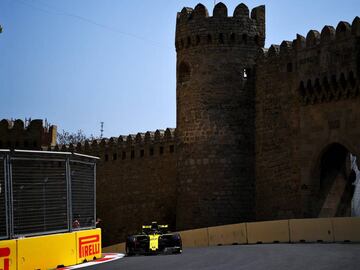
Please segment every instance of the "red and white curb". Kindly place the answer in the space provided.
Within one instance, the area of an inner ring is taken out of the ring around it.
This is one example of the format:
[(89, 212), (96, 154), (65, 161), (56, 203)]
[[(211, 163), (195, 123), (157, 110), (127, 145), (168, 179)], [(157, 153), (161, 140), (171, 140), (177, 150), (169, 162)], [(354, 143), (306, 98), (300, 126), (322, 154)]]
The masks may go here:
[(125, 255), (126, 254), (118, 253), (103, 253), (103, 257), (99, 259), (89, 262), (83, 263), (78, 265), (61, 268), (59, 269), (63, 270), (78, 269), (90, 266), (96, 265), (113, 261), (123, 258)]

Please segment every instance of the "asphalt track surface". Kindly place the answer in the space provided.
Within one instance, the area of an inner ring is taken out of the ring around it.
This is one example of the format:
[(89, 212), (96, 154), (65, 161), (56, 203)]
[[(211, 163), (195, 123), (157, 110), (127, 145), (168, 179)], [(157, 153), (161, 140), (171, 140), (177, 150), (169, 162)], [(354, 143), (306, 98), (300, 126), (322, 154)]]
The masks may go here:
[(99, 265), (86, 268), (86, 270), (156, 270), (170, 269), (173, 270), (192, 270), (245, 269), (254, 270), (263, 269), (272, 270), (293, 269), (310, 270), (314, 269), (319, 270), (339, 269), (343, 270), (347, 269), (356, 270), (360, 270), (360, 244), (264, 244), (260, 245), (248, 245), (226, 246), (202, 248), (191, 248), (185, 249), (181, 255), (167, 255), (145, 256), (128, 257), (115, 261)]

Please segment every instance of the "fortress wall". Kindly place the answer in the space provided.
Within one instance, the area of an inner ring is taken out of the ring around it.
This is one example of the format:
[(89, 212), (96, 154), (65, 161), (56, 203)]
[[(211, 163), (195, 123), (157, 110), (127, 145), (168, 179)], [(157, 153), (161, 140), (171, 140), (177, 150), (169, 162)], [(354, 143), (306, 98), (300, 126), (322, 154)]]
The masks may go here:
[(293, 42), (284, 41), (280, 46), (272, 45), (268, 51), (260, 53), (257, 69), (256, 90), (257, 115), (256, 120), (256, 159), (257, 219), (263, 219), (301, 217), (313, 217), (319, 214), (313, 211), (317, 203), (320, 190), (319, 165), (322, 153), (327, 146), (333, 143), (339, 143), (353, 153), (359, 153), (360, 108), (359, 104), (359, 72), (360, 58), (359, 19), (357, 16), (352, 24), (340, 22), (337, 27), (325, 26), (320, 33), (314, 30), (309, 31), (306, 38), (299, 35)]
[(5, 119), (0, 121), (0, 148), (13, 149), (34, 149), (38, 150), (41, 149), (41, 146), (55, 145), (56, 141), (57, 127), (52, 125), (53, 126), (45, 127), (43, 125), (43, 121), (38, 119), (30, 121), (26, 126), (23, 121), (19, 119), (13, 121)]
[[(360, 20), (357, 16), (352, 23), (341, 22), (335, 27), (325, 26), (320, 33), (312, 30), (308, 33), (304, 43), (300, 46), (297, 59), (298, 65), (299, 80), (296, 88), (297, 94), (300, 99), (300, 129), (298, 141), (299, 149), (298, 159), (301, 175), (302, 212), (304, 216), (317, 217), (321, 208), (321, 194), (326, 184), (321, 182), (321, 160), (327, 149), (335, 142), (359, 157), (360, 151), (359, 137), (360, 133), (360, 88), (359, 84), (360, 72)], [(349, 210), (344, 209), (342, 213), (337, 210), (337, 215), (351, 215)], [(345, 174), (343, 177), (348, 181), (348, 172), (344, 169)], [(344, 195), (341, 202), (344, 203)], [(343, 192), (338, 188), (338, 192)]]
[(161, 223), (168, 224), (172, 230), (175, 230), (176, 200), (176, 165), (177, 153), (175, 135), (175, 129), (169, 129), (153, 132), (140, 133), (136, 135), (122, 136), (115, 138), (99, 140), (82, 144), (65, 146), (56, 146), (54, 150), (73, 151), (101, 157), (97, 167), (97, 215), (103, 220), (104, 240), (105, 245), (125, 241), (126, 235), (139, 232), (142, 225), (154, 221)]
[[(265, 56), (261, 54), (256, 67), (256, 154), (256, 216), (257, 220), (266, 220), (288, 218), (297, 216), (298, 204), (299, 197), (297, 193), (299, 180), (298, 172), (294, 158), (296, 155), (296, 130), (298, 130), (298, 110), (296, 105), (297, 101), (292, 89), (296, 81), (296, 76), (293, 71), (288, 70), (287, 66), (291, 58), (291, 53), (285, 53), (280, 56), (276, 54), (280, 50), (280, 46), (272, 46)], [(287, 43), (282, 45), (287, 46)]]

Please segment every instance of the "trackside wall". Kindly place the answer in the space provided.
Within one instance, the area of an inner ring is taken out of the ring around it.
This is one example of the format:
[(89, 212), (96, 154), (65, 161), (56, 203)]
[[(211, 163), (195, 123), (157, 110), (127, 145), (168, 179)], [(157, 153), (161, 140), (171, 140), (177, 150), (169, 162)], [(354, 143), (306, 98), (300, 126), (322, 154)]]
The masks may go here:
[[(226, 245), (243, 244), (282, 243), (301, 243), (306, 242), (310, 243), (325, 242), (337, 242), (341, 243), (348, 242), (360, 242), (360, 230), (359, 232), (360, 220), (359, 216), (351, 218), (331, 218), (309, 219), (297, 219), (244, 223), (220, 226), (184, 231), (180, 232), (183, 243), (183, 248), (189, 248)], [(107, 252), (125, 252), (125, 243), (115, 245), (103, 249)]]
[(101, 258), (102, 254), (101, 241), (101, 229), (95, 229), (91, 230), (35, 237), (23, 238), (15, 240), (8, 240), (0, 241), (0, 269), (9, 270), (29, 270), (38, 269), (42, 270), (49, 269), (54, 269), (60, 266), (66, 266), (75, 265), (85, 261)]

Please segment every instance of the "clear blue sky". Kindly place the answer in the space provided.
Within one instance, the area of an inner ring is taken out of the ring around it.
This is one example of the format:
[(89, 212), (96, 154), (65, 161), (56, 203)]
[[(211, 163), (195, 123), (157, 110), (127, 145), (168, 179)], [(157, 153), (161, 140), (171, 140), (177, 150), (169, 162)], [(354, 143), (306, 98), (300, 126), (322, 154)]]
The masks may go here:
[[(0, 23), (5, 30), (0, 36), (0, 118), (46, 118), (60, 129), (71, 131), (81, 129), (87, 134), (99, 135), (101, 121), (106, 122), (104, 135), (108, 137), (176, 126), (175, 60), (174, 38), (176, 15), (184, 6), (194, 7), (199, 1), (183, 0), (6, 0), (0, 0)], [(324, 25), (336, 25), (341, 20), (352, 22), (355, 16), (360, 16), (360, 0), (307, 0), (297, 1), (273, 0), (253, 1), (244, 2), (251, 8), (262, 4), (266, 4), (267, 33), (266, 46), (279, 43), (283, 40), (293, 40), (298, 32), (304, 36), (311, 29), (321, 30)], [(230, 15), (240, 1), (225, 0)], [(205, 0), (201, 2), (208, 7), (211, 15), (214, 0)]]

